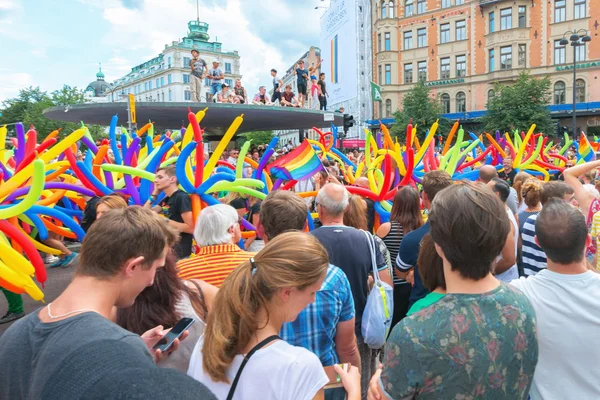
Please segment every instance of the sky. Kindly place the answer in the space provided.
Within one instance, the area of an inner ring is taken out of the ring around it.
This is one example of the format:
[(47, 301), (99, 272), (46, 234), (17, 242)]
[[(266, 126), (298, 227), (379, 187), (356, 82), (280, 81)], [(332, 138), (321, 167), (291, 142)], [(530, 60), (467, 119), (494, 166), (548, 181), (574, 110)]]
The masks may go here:
[[(188, 21), (196, 19), (196, 0), (0, 0), (0, 101), (16, 96), (21, 88), (36, 86), (49, 92), (60, 88), (65, 84), (83, 89), (94, 79), (100, 62), (108, 83), (128, 73), (132, 67), (157, 56), (167, 44), (186, 36)], [(326, 9), (314, 7), (328, 6), (329, 0), (199, 0), (200, 20), (209, 24), (210, 41), (218, 38), (225, 50), (238, 50), (241, 57), (240, 64), (244, 83), (250, 96), (257, 91), (258, 86), (270, 83), (270, 68), (284, 71), (312, 46), (319, 46), (319, 19)]]

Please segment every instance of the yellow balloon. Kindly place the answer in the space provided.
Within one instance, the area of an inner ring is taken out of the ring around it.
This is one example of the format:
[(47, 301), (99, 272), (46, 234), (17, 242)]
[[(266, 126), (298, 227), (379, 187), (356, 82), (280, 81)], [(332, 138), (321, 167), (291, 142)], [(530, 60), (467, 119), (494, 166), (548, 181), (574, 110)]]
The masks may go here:
[(204, 174), (203, 179), (206, 180), (209, 178), (211, 173), (215, 167), (223, 151), (229, 143), (232, 138), (239, 128), (243, 121), (243, 114), (239, 115), (241, 116), (236, 117), (234, 121), (230, 126), (221, 140), (218, 145), (213, 154), (210, 158), (204, 169)]
[(7, 266), (11, 266), (10, 268), (16, 271), (31, 276), (35, 274), (35, 270), (32, 264), (24, 257), (18, 252), (4, 242), (0, 240), (0, 258)]
[[(33, 161), (32, 165), (33, 171), (33, 178), (31, 187), (25, 198), (20, 202), (7, 208), (0, 209), (0, 219), (7, 219), (21, 214), (27, 210), (39, 199), (44, 187), (45, 179), (45, 166), (43, 161), (39, 159)], [(10, 184), (11, 180), (6, 184)]]

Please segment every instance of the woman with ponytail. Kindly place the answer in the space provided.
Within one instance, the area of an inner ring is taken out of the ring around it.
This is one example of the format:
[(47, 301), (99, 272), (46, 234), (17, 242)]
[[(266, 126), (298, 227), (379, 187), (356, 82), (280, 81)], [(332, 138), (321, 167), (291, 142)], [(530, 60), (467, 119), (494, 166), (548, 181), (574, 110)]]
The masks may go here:
[[(195, 347), (187, 374), (206, 385), (218, 399), (272, 399), (309, 400), (323, 395), (322, 389), (329, 381), (317, 356), (304, 348), (292, 346), (278, 337), (283, 323), (293, 321), (304, 308), (315, 300), (316, 293), (322, 286), (328, 266), (328, 254), (315, 237), (301, 232), (290, 232), (279, 235), (254, 257), (239, 266), (227, 277), (216, 296), (212, 312), (208, 316), (204, 337)], [(360, 398), (360, 386), (358, 372), (355, 367), (348, 373), (336, 367), (352, 399)]]

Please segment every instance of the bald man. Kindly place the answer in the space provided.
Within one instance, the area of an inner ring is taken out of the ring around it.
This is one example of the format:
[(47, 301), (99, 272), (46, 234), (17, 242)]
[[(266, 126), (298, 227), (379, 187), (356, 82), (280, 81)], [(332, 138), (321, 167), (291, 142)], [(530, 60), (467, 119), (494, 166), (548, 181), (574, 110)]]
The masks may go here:
[[(479, 170), (479, 177), (478, 181), (483, 183), (487, 185), (493, 179), (498, 177), (498, 173), (495, 167), (491, 165), (483, 165)], [(515, 216), (516, 216), (519, 207), (518, 204), (518, 198), (516, 190), (510, 186), (510, 193), (508, 199), (506, 200), (506, 204)]]
[[(372, 269), (371, 254), (368, 240), (363, 231), (343, 225), (343, 217), (349, 201), (349, 195), (344, 186), (333, 183), (328, 183), (319, 190), (316, 200), (319, 218), (323, 226), (311, 232), (323, 245), (328, 253), (330, 263), (343, 270), (349, 281), (355, 306), (355, 331), (361, 359), (361, 386), (365, 396), (369, 380), (375, 371), (376, 355), (364, 342), (361, 331), (361, 325), (362, 317), (366, 303), (368, 290), (368, 277)], [(380, 278), (393, 287), (393, 283), (384, 258), (379, 248), (375, 245), (375, 256)]]
[[(367, 225), (369, 232), (373, 232), (375, 215), (374, 202), (373, 200), (365, 197), (363, 197), (366, 202), (367, 206)], [(369, 189), (369, 181), (367, 177), (360, 177), (355, 180), (355, 185), (362, 188)]]

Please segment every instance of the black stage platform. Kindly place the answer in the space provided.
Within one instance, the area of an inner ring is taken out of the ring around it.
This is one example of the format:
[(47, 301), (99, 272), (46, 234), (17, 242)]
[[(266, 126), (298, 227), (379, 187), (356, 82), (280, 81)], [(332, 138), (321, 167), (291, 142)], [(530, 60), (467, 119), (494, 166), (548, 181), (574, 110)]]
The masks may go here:
[[(311, 129), (312, 127), (327, 128), (333, 123), (337, 126), (343, 126), (343, 114), (323, 111), (275, 106), (241, 105), (208, 103), (137, 102), (136, 107), (137, 121), (139, 128), (151, 120), (155, 123), (155, 127), (159, 129), (169, 128), (173, 129), (188, 125), (188, 106), (194, 113), (208, 106), (206, 114), (200, 125), (209, 136), (222, 136), (233, 121), (239, 114), (244, 114), (244, 120), (238, 132), (246, 132), (267, 130)], [(113, 115), (117, 114), (119, 118), (119, 125), (127, 126), (127, 102), (115, 102), (113, 103), (96, 103), (54, 107), (44, 110), (43, 115), (50, 119), (69, 122), (92, 124), (108, 126)]]

